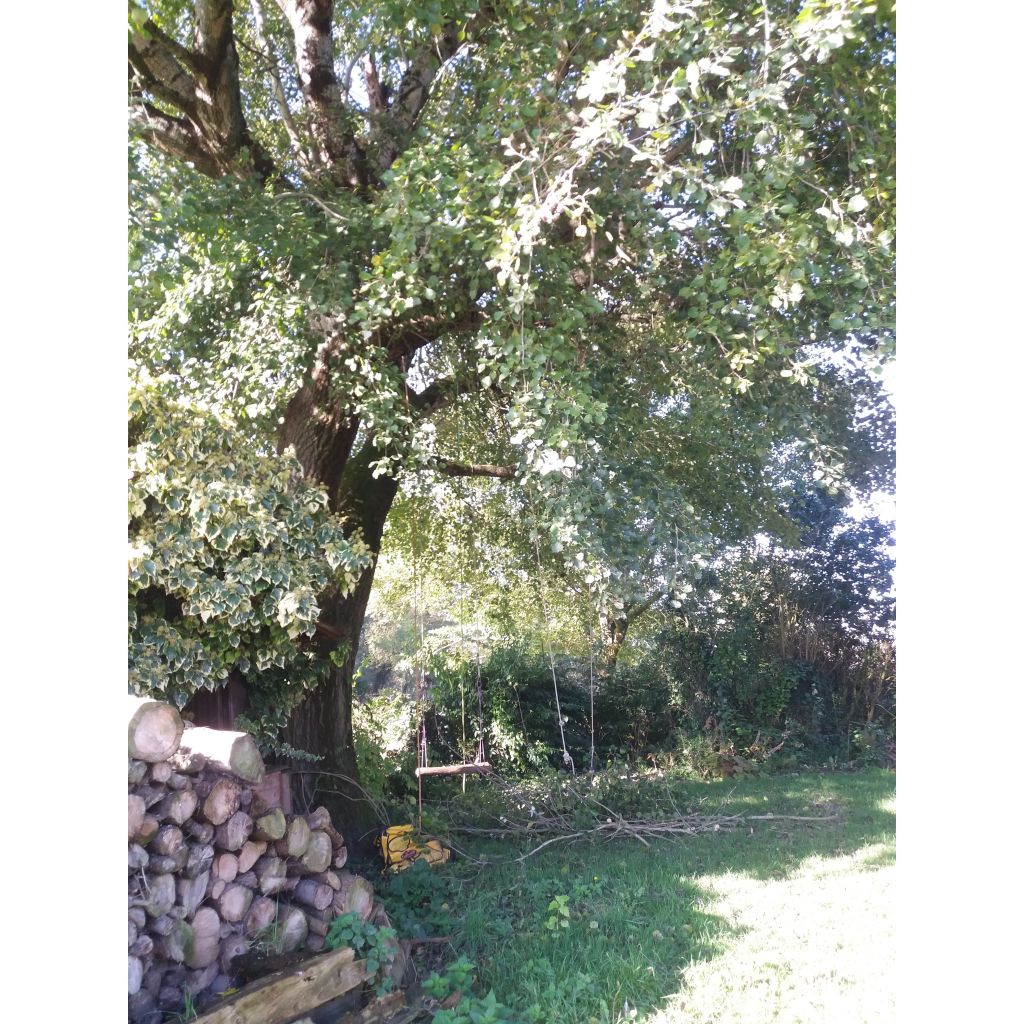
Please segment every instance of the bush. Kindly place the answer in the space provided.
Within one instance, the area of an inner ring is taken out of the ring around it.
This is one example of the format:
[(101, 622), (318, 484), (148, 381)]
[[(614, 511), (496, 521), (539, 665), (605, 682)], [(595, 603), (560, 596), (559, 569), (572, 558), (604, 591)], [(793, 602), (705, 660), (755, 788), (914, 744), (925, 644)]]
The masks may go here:
[(369, 698), (353, 701), (353, 735), (361, 783), (370, 795), (381, 801), (406, 798), (415, 793), (416, 735), (419, 717), (419, 705), (409, 697), (395, 691), (386, 691)]

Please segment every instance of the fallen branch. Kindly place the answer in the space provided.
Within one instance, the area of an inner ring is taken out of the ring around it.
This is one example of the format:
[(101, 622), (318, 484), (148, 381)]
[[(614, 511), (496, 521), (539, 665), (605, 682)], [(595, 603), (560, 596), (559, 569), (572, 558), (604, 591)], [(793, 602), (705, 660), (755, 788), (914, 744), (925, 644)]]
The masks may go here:
[(567, 827), (566, 819), (560, 816), (530, 820), (524, 823), (510, 821), (500, 828), (483, 828), (467, 826), (451, 826), (453, 831), (485, 838), (504, 839), (517, 836), (523, 838), (533, 835), (551, 836), (523, 855), (508, 859), (510, 863), (521, 862), (554, 843), (575, 841), (587, 838), (603, 838), (606, 842), (619, 838), (632, 838), (649, 847), (652, 839), (690, 837), (738, 828), (751, 821), (792, 821), (820, 823), (838, 820), (839, 815), (814, 816), (780, 815), (768, 813), (760, 815), (705, 815), (693, 814), (665, 820), (630, 819), (614, 816), (590, 828)]

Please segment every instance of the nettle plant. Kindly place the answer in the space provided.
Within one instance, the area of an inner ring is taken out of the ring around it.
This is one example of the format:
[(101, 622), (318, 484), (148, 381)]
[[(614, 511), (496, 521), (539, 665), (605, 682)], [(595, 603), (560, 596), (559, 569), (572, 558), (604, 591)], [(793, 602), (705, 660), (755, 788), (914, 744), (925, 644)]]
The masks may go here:
[(374, 981), (378, 995), (393, 989), (392, 979), (382, 976), (395, 956), (397, 932), (391, 927), (379, 927), (363, 921), (357, 913), (349, 912), (334, 919), (325, 937), (325, 948), (330, 950), (352, 948), (357, 958), (364, 958), (367, 976)]
[(322, 489), (308, 482), (293, 455), (256, 450), (239, 435), (230, 416), (168, 393), (161, 381), (140, 370), (133, 374), (129, 396), (129, 686), (182, 705), (197, 691), (223, 685), (233, 668), (246, 673), (252, 691), (251, 724), (268, 738), (280, 729), (293, 702), (318, 679), (318, 662), (301, 640), (313, 637), (320, 612), (317, 596), (329, 589), (350, 590), (369, 559), (358, 539), (347, 539), (337, 518), (328, 513)]

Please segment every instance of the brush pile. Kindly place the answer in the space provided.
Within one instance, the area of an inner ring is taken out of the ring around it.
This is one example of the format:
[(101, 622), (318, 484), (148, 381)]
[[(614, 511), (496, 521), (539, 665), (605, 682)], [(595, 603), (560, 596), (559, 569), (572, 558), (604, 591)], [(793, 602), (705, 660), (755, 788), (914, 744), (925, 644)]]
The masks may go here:
[(198, 1011), (239, 982), (232, 964), (255, 950), (274, 954), (321, 950), (332, 919), (344, 913), (357, 913), (363, 921), (388, 924), (369, 881), (344, 870), (348, 856), (345, 841), (322, 806), (309, 814), (293, 814), (280, 776), (267, 776), (256, 743), (245, 733), (186, 727), (172, 705), (129, 696), (128, 720), (128, 963), (129, 1021), (160, 1021), (162, 1012), (180, 1012), (188, 997)]
[[(460, 813), (460, 807), (454, 799), (447, 808), (451, 831), (487, 839), (540, 841), (523, 854), (512, 859), (521, 862), (553, 844), (589, 839), (631, 839), (648, 846), (652, 840), (692, 837), (710, 833), (721, 833), (763, 822), (797, 822), (811, 825), (836, 820), (838, 815), (807, 815), (726, 813), (723, 809), (709, 813), (679, 806), (673, 779), (659, 772), (633, 773), (625, 771), (611, 771), (598, 775), (535, 780), (524, 783), (508, 782), (493, 774), (488, 790), (478, 793), (468, 815)], [(480, 820), (490, 817), (492, 825), (484, 826)]]

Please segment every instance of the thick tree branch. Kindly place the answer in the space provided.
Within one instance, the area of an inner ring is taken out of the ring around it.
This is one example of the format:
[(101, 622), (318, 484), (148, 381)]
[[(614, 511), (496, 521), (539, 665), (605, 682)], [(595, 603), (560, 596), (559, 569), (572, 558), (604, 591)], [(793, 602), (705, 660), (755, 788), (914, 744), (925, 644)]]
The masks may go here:
[(207, 153), (197, 132), (192, 124), (184, 118), (176, 118), (159, 109), (150, 103), (140, 102), (129, 109), (130, 122), (140, 134), (163, 151), (184, 161), (192, 163), (198, 171), (212, 177), (218, 177), (222, 174), (218, 163)]
[(474, 307), (454, 316), (440, 316), (429, 314), (401, 324), (387, 330), (383, 340), (391, 361), (397, 364), (407, 359), (425, 345), (447, 334), (465, 333), (478, 330), (485, 320), (481, 310)]
[(264, 51), (263, 55), (267, 61), (267, 71), (271, 79), (272, 88), (284, 126), (294, 153), (301, 166), (308, 170), (320, 164), (316, 153), (308, 154), (303, 144), (292, 115), (277, 67), (277, 57), (266, 33), (264, 13), (261, 0), (250, 0), (257, 40)]
[(375, 62), (371, 56), (365, 56), (363, 63), (363, 71), (366, 82), (367, 93), (369, 101), (369, 109), (376, 114), (385, 110), (387, 105), (384, 90), (380, 82)]
[(140, 108), (149, 119), (132, 118), (148, 138), (173, 156), (189, 160), (204, 173), (215, 176), (249, 171), (238, 161), (243, 151), (248, 151), (254, 169), (265, 180), (275, 175), (273, 164), (249, 133), (242, 109), (238, 58), (232, 34), (232, 0), (197, 0), (195, 11), (195, 48), (192, 52), (154, 26), (133, 34), (129, 44), (129, 66), (142, 90), (184, 115), (184, 120), (162, 112), (146, 103)]
[(195, 7), (195, 51), (205, 64), (208, 73), (214, 71), (223, 61), (228, 47), (233, 45), (232, 23), (233, 5), (232, 0), (197, 0)]
[[(453, 21), (446, 24), (439, 36), (425, 43), (413, 57), (404, 73), (393, 98), (387, 103), (377, 80), (376, 69), (370, 64), (372, 76), (366, 71), (372, 111), (384, 110), (386, 103), (387, 115), (374, 133), (374, 163), (378, 175), (386, 171), (406, 148), (410, 136), (429, 97), (431, 86), (439, 70), (459, 49), (465, 26)], [(374, 89), (376, 91), (378, 107), (374, 105)]]
[(364, 191), (371, 182), (365, 156), (350, 127), (350, 113), (344, 101), (340, 84), (334, 70), (334, 57), (332, 40), (333, 0), (276, 0), (292, 28), (300, 86), (311, 114), (313, 135), (323, 162), (332, 169), (335, 177), (357, 191)]
[(128, 42), (129, 64), (140, 83), (157, 98), (173, 106), (190, 117), (195, 115), (197, 106), (196, 83), (192, 75), (181, 66), (174, 52), (157, 37), (137, 31)]
[(429, 468), (453, 477), (490, 477), (504, 479), (513, 479), (518, 475), (519, 467), (512, 465), (507, 465), (464, 463), (438, 458), (431, 462)]
[(661, 590), (658, 590), (647, 599), (635, 605), (628, 606), (624, 617), (624, 620), (627, 625), (631, 624), (650, 609), (659, 600), (664, 596), (665, 592)]

